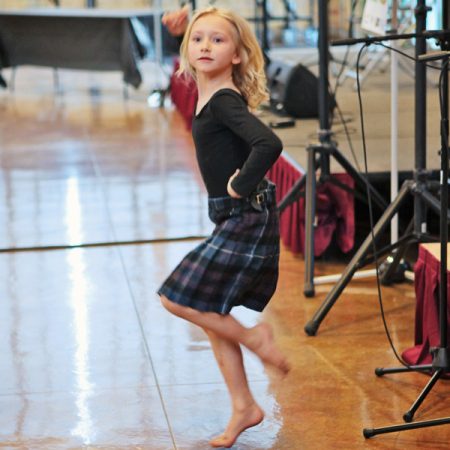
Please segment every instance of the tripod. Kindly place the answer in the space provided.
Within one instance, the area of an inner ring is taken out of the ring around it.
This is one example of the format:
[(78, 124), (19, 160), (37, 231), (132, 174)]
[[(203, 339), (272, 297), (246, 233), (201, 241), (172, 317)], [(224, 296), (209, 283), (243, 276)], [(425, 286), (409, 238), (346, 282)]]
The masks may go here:
[[(439, 190), (439, 183), (429, 180), (429, 173), (426, 169), (426, 66), (420, 62), (415, 63), (415, 166), (412, 180), (406, 180), (393, 201), (386, 209), (374, 227), (372, 232), (364, 241), (354, 255), (338, 281), (329, 293), (313, 317), (305, 326), (305, 332), (311, 336), (315, 335), (321, 323), (357, 270), (366, 264), (367, 260), (374, 259), (373, 256), (366, 259), (373, 244), (380, 236), (410, 194), (414, 195), (414, 215), (405, 233), (397, 242), (379, 251), (379, 255), (385, 254), (397, 249), (391, 264), (383, 275), (383, 282), (389, 279), (403, 257), (409, 245), (413, 243), (435, 241), (433, 237), (426, 232), (426, 219), (427, 207), (442, 217), (440, 203), (431, 192)], [(418, 0), (416, 10), (416, 44), (415, 53), (417, 58), (426, 52), (426, 37), (434, 37), (430, 34), (425, 37), (426, 17), (429, 10), (424, 0)], [(393, 36), (381, 38), (372, 38), (372, 41), (392, 40)], [(445, 220), (450, 220), (450, 215), (447, 209), (444, 215)], [(353, 40), (353, 43), (365, 40)], [(400, 38), (413, 36), (404, 35)], [(365, 42), (371, 42), (370, 38)]]
[[(338, 149), (336, 143), (332, 139), (332, 133), (330, 129), (330, 102), (328, 72), (329, 60), (328, 37), (328, 0), (319, 0), (318, 5), (319, 22), (318, 26), (319, 34), (318, 40), (319, 62), (318, 98), (319, 120), (320, 129), (318, 133), (319, 143), (309, 145), (307, 149), (308, 155), (307, 172), (290, 190), (277, 206), (280, 213), (288, 206), (304, 194), (305, 198), (305, 271), (304, 294), (308, 297), (314, 296), (314, 223), (316, 211), (315, 201), (317, 184), (321, 184), (329, 181), (344, 190), (353, 191), (349, 187), (341, 183), (330, 174), (330, 158), (333, 157), (355, 181), (356, 188), (363, 192), (367, 189), (367, 182)], [(385, 200), (374, 188), (369, 186), (375, 204), (382, 210), (387, 206)], [(316, 172), (320, 167), (320, 174), (318, 182), (316, 182)]]
[[(440, 221), (440, 254), (441, 258), (440, 265), (439, 310), (440, 346), (432, 350), (433, 360), (431, 365), (427, 365), (388, 369), (378, 368), (374, 371), (378, 377), (388, 373), (396, 373), (414, 371), (423, 371), (434, 370), (433, 375), (419, 396), (408, 411), (403, 416), (405, 422), (412, 422), (414, 414), (438, 380), (446, 373), (450, 371), (450, 351), (448, 347), (447, 324), (447, 256), (448, 224), (447, 215), (441, 214)], [(448, 122), (448, 69), (450, 51), (443, 56), (441, 79), (442, 85), (441, 110), (441, 183), (440, 187), (441, 201), (441, 211), (448, 210), (448, 139), (449, 135)], [(363, 434), (367, 439), (375, 435), (411, 429), (450, 424), (450, 417), (373, 429), (364, 429)], [(448, 43), (441, 41), (441, 48), (449, 48)], [(423, 60), (427, 60), (426, 54)]]

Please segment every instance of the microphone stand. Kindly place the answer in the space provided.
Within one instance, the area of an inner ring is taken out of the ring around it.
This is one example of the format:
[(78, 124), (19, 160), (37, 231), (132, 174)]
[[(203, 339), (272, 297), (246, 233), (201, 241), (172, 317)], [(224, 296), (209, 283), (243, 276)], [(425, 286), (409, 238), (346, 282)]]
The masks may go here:
[[(305, 246), (304, 257), (305, 263), (304, 286), (304, 296), (309, 297), (315, 296), (314, 277), (314, 243), (316, 207), (316, 190), (317, 184), (327, 182), (332, 183), (341, 189), (359, 194), (366, 191), (367, 187), (366, 179), (361, 175), (338, 149), (337, 143), (333, 141), (330, 126), (330, 103), (328, 69), (329, 64), (328, 19), (328, 0), (318, 0), (318, 42), (319, 64), (318, 91), (318, 103), (319, 121), (318, 142), (310, 145), (306, 148), (308, 153), (306, 174), (298, 180), (278, 203), (277, 208), (280, 214), (291, 204), (304, 195), (305, 199)], [(355, 190), (340, 181), (330, 173), (331, 157), (335, 160), (355, 182)], [(369, 185), (369, 189), (374, 202), (382, 212), (387, 205), (385, 200), (373, 186)], [(316, 182), (316, 173), (320, 168), (320, 176)]]
[[(397, 196), (387, 207), (373, 229), (355, 253), (339, 279), (313, 316), (307, 323), (304, 328), (305, 333), (310, 336), (315, 336), (321, 323), (356, 272), (369, 261), (375, 261), (375, 255), (369, 255), (369, 251), (373, 248), (373, 242), (377, 240), (411, 193), (414, 197), (414, 215), (405, 233), (396, 243), (386, 247), (379, 251), (377, 256), (390, 252), (398, 247), (391, 264), (383, 275), (382, 282), (386, 283), (405, 253), (410, 244), (420, 242), (431, 242), (437, 240), (426, 232), (427, 216), (427, 206), (438, 215), (443, 214), (446, 219), (450, 221), (450, 215), (448, 210), (442, 211), (440, 203), (430, 191), (438, 188), (437, 184), (429, 179), (429, 173), (426, 168), (426, 65), (416, 61), (415, 74), (415, 157), (414, 178), (404, 182)], [(416, 38), (416, 58), (426, 53), (426, 39), (439, 37), (444, 38), (450, 35), (450, 31), (425, 31), (426, 17), (428, 10), (425, 0), (418, 0), (416, 10), (416, 33), (394, 35), (341, 40), (333, 44), (348, 45), (356, 43), (371, 43), (401, 39)]]
[[(433, 360), (431, 365), (412, 366), (394, 369), (386, 369), (378, 368), (374, 371), (378, 377), (386, 373), (395, 373), (415, 371), (434, 371), (433, 375), (419, 396), (408, 411), (404, 414), (403, 419), (408, 424), (397, 425), (378, 428), (363, 428), (364, 437), (369, 438), (376, 435), (419, 428), (450, 424), (450, 417), (411, 423), (415, 413), (438, 380), (446, 373), (450, 371), (450, 351), (448, 343), (447, 305), (448, 301), (447, 280), (447, 257), (448, 221), (446, 213), (440, 215), (440, 276), (439, 299), (439, 313), (440, 343), (439, 347), (432, 349)], [(441, 175), (440, 180), (441, 211), (448, 211), (448, 199), (449, 151), (448, 147), (449, 131), (448, 108), (448, 71), (450, 56), (450, 51), (446, 50), (437, 54), (425, 55), (419, 58), (423, 61), (442, 59), (441, 77), (442, 83), (441, 113)], [(449, 48), (449, 42), (444, 40), (440, 45)]]

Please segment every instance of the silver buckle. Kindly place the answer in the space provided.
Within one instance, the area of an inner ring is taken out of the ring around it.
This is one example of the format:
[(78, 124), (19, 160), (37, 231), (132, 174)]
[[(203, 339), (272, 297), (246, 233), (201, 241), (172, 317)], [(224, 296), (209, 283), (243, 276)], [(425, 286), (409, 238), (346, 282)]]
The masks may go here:
[(255, 197), (256, 203), (259, 205), (261, 205), (264, 201), (265, 198), (263, 193), (257, 193)]

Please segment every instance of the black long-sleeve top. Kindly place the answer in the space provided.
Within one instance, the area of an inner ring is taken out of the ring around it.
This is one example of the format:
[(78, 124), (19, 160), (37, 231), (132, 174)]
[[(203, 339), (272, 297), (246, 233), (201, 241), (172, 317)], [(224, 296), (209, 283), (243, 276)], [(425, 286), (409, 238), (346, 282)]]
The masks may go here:
[(228, 196), (227, 185), (229, 178), (235, 173), (236, 169), (240, 169), (240, 173), (232, 182), (231, 186), (240, 195), (245, 197), (252, 193), (258, 184), (279, 156), (282, 150), (282, 144), (279, 138), (263, 123), (249, 111), (245, 99), (238, 93), (231, 89), (225, 88), (216, 92), (198, 114), (194, 117), (192, 129), (200, 171), (210, 197), (219, 197)]

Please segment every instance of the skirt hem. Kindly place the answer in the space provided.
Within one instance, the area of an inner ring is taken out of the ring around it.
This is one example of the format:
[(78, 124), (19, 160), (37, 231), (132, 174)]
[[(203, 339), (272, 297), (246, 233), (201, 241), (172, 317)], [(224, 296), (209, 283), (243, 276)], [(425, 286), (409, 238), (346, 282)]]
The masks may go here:
[(260, 302), (256, 302), (248, 301), (243, 303), (228, 305), (226, 309), (224, 310), (220, 308), (221, 305), (212, 305), (209, 303), (192, 301), (192, 299), (188, 298), (182, 298), (174, 299), (169, 297), (170, 294), (165, 293), (163, 288), (157, 291), (157, 293), (159, 296), (163, 295), (169, 300), (174, 303), (178, 304), (182, 306), (189, 307), (198, 311), (203, 312), (214, 312), (222, 315), (226, 315), (230, 313), (233, 307), (242, 306), (257, 312), (262, 312), (266, 305), (262, 306)]

